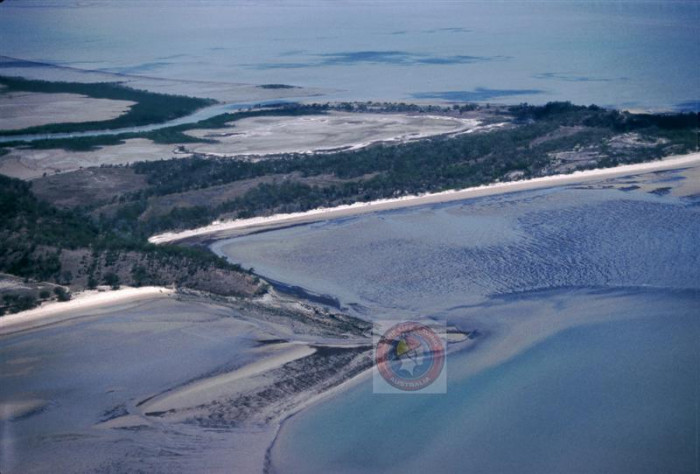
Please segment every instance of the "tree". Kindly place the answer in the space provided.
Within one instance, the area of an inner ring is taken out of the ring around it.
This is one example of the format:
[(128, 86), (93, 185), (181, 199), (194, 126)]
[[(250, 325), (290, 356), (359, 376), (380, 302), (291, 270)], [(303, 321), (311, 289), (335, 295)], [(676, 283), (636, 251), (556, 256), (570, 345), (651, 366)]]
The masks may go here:
[(61, 287), (55, 287), (54, 289), (54, 293), (55, 293), (58, 299), (58, 301), (63, 302), (68, 301), (72, 298), (70, 294), (65, 288)]
[(120, 288), (120, 281), (119, 277), (116, 273), (110, 272), (104, 275), (104, 283), (110, 286), (112, 290), (116, 290)]
[(131, 270), (131, 274), (133, 282), (133, 285), (138, 287), (141, 286), (148, 281), (149, 277), (148, 272), (144, 266), (140, 265), (134, 265)]

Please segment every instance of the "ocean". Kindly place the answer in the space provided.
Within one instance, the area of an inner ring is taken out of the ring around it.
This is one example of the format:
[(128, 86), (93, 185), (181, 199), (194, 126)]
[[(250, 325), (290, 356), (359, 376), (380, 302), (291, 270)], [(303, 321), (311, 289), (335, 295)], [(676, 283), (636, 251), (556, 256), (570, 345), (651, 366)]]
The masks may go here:
[(192, 1), (71, 1), (25, 0), (0, 4), (0, 55), (76, 68), (122, 74), (194, 81), (265, 84), (280, 83), (328, 89), (327, 100), (464, 101), (503, 103), (541, 103), (558, 100), (634, 109), (697, 110), (700, 99), (700, 2), (694, 1), (449, 1), (334, 1), (330, 0)]

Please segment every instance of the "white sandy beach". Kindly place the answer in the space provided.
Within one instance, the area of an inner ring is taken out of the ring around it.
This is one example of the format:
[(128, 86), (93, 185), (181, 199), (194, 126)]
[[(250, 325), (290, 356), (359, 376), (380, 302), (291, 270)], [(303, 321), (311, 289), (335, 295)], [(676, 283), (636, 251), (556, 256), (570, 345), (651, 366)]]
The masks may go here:
[(339, 218), (380, 211), (447, 202), (479, 197), (587, 182), (602, 179), (673, 169), (700, 164), (700, 152), (691, 154), (668, 157), (662, 160), (607, 168), (588, 170), (518, 181), (501, 182), (470, 188), (366, 202), (362, 202), (330, 208), (321, 208), (299, 213), (282, 214), (221, 222), (217, 221), (205, 227), (178, 232), (168, 232), (152, 236), (149, 241), (156, 244), (171, 243), (194, 237), (209, 236), (225, 237), (245, 234), (259, 230)]
[(28, 329), (32, 329), (71, 318), (76, 312), (85, 310), (107, 308), (113, 305), (132, 303), (151, 298), (169, 296), (173, 294), (174, 290), (169, 288), (149, 286), (136, 288), (123, 288), (118, 290), (102, 291), (85, 291), (74, 295), (70, 301), (64, 302), (51, 302), (34, 309), (0, 317), (0, 335), (7, 334)]

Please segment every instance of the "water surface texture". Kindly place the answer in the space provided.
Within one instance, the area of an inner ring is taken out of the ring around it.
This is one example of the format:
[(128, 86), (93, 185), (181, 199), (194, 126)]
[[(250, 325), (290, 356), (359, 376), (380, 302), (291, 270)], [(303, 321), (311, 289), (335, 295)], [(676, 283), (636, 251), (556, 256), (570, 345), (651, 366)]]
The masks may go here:
[[(206, 431), (195, 425), (137, 422), (127, 426), (108, 428), (103, 423), (140, 412), (139, 404), (148, 398), (201, 378), (229, 371), (255, 359), (256, 333), (253, 327), (232, 317), (232, 311), (227, 308), (195, 302), (183, 302), (172, 299), (156, 299), (141, 302), (107, 306), (103, 309), (76, 310), (73, 319), (0, 337), (0, 471), (8, 473), (161, 472), (230, 471), (235, 464), (245, 470), (246, 463), (237, 459), (240, 445), (229, 432)], [(15, 414), (8, 412), (20, 404), (29, 404), (29, 408)], [(247, 441), (249, 449), (256, 440), (252, 434)]]
[(92, 2), (27, 0), (0, 5), (0, 55), (106, 72), (177, 79), (253, 83), (282, 83), (338, 89), (335, 99), (358, 99), (478, 101), (513, 103), (558, 100), (636, 108), (677, 108), (697, 110), (700, 88), (696, 78), (700, 75), (700, 4), (696, 1), (478, 1), (460, 2), (291, 0), (287, 1), (145, 1), (137, 0)]
[[(272, 466), (282, 472), (438, 472), (515, 473), (566, 472), (696, 472), (697, 462), (700, 338), (700, 218), (696, 199), (608, 189), (607, 182), (594, 185), (547, 189), (381, 213), (278, 230), (221, 242), (214, 248), (276, 280), (296, 283), (312, 293), (336, 295), (342, 307), (371, 319), (438, 317), (464, 330), (480, 330), (475, 347), (452, 353), (447, 360), (448, 387), (446, 395), (374, 395), (368, 382), (294, 417), (285, 424), (272, 450)], [(672, 172), (648, 180), (684, 180), (682, 173)], [(635, 176), (620, 181), (636, 183)]]
[(528, 192), (382, 213), (279, 230), (217, 243), (215, 250), (273, 280), (292, 283), (314, 293), (336, 296), (345, 308), (371, 318), (416, 317), (442, 314), (456, 306), (479, 303), (495, 295), (554, 288), (617, 287), (698, 288), (700, 284), (700, 253), (697, 249), (700, 233), (699, 209), (672, 197), (660, 197), (653, 194), (603, 189), (579, 189), (572, 187)]

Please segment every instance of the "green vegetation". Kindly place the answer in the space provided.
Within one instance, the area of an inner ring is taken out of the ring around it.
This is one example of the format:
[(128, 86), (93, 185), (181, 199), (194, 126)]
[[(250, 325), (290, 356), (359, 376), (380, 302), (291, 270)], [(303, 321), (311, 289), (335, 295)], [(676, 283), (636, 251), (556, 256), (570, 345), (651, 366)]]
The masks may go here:
[(0, 306), (0, 316), (6, 313), (14, 313), (30, 309), (38, 305), (37, 298), (33, 295), (28, 294), (24, 295), (10, 294), (4, 294), (2, 297), (2, 306)]
[(590, 127), (602, 127), (624, 132), (643, 130), (647, 131), (662, 130), (692, 130), (698, 128), (698, 114), (693, 112), (674, 114), (635, 114), (613, 110), (603, 109), (594, 105), (588, 107), (572, 105), (568, 102), (552, 102), (542, 106), (535, 106), (523, 104), (509, 108), (517, 120), (534, 120), (548, 122), (553, 122), (561, 126), (567, 126), (584, 125)]
[[(4, 243), (0, 249), (0, 271), (30, 280), (47, 281), (79, 288), (96, 287), (98, 281), (117, 289), (122, 284), (135, 285), (173, 285), (215, 292), (226, 295), (251, 294), (258, 289), (250, 276), (237, 265), (233, 265), (203, 249), (153, 245), (144, 240), (101, 227), (87, 216), (77, 211), (60, 210), (34, 197), (29, 183), (0, 175), (0, 241)], [(10, 309), (31, 307), (29, 300), (10, 295), (5, 303)], [(54, 291), (60, 302), (71, 298), (64, 288), (56, 287)], [(202, 279), (202, 274), (215, 273), (220, 282), (208, 283)]]
[(65, 288), (61, 287), (56, 287), (55, 289), (54, 287), (54, 292), (57, 297), (58, 301), (62, 302), (69, 301), (71, 298), (70, 294), (69, 294)]
[[(639, 162), (694, 150), (697, 145), (697, 114), (639, 116), (593, 107), (580, 107), (565, 103), (554, 103), (539, 107), (521, 105), (508, 110), (518, 125), (487, 133), (435, 138), (397, 145), (378, 145), (359, 150), (312, 156), (290, 154), (266, 161), (254, 162), (194, 157), (187, 159), (134, 163), (133, 169), (147, 178), (148, 188), (120, 198), (122, 215), (130, 215), (128, 219), (111, 217), (103, 219), (103, 226), (114, 225), (136, 235), (146, 236), (164, 230), (194, 227), (206, 224), (221, 216), (244, 217), (280, 212), (298, 212), (322, 206), (331, 206), (403, 195), (474, 186), (505, 179), (515, 172), (524, 179), (558, 172), (556, 153), (581, 149), (593, 152), (598, 157), (590, 162), (575, 162), (578, 168), (614, 166), (618, 164)], [(176, 207), (165, 214), (150, 215), (148, 219), (136, 219), (149, 208), (149, 200), (235, 183), (243, 180), (260, 179), (268, 176), (299, 177), (272, 182), (262, 182), (242, 195), (218, 204)], [(650, 145), (636, 148), (615, 148), (609, 144), (612, 137), (633, 131)], [(322, 186), (307, 183), (312, 177), (329, 176), (336, 182)]]
[[(217, 128), (247, 116), (316, 114), (336, 110), (456, 114), (473, 113), (486, 122), (507, 121), (506, 126), (487, 132), (433, 138), (393, 145), (378, 144), (358, 150), (316, 155), (288, 154), (256, 162), (201, 157), (134, 163), (117, 177), (138, 182), (134, 192), (100, 193), (101, 198), (72, 209), (58, 209), (36, 198), (29, 183), (0, 176), (0, 271), (28, 279), (52, 282), (72, 288), (94, 288), (100, 285), (174, 285), (222, 294), (257, 294), (264, 287), (254, 276), (201, 248), (151, 245), (146, 239), (157, 232), (201, 226), (221, 217), (246, 217), (304, 210), (403, 195), (474, 186), (504, 180), (541, 176), (577, 168), (614, 166), (623, 163), (633, 163), (696, 150), (698, 145), (698, 114), (639, 115), (556, 102), (539, 107), (527, 105), (482, 109), (471, 105), (444, 107), (376, 103), (350, 104), (296, 105), (292, 104), (223, 115), (194, 124), (170, 127), (147, 134), (83, 138), (60, 142), (74, 148), (89, 147), (134, 136), (144, 136), (163, 143), (182, 142), (188, 137), (182, 132), (192, 128)], [(50, 177), (50, 196), (60, 202), (63, 182), (71, 183), (72, 172)], [(14, 310), (36, 303), (20, 295), (9, 295), (4, 307)], [(54, 146), (60, 141), (34, 142), (31, 146)], [(107, 179), (117, 175), (106, 168), (100, 178)]]
[(200, 108), (215, 103), (213, 100), (156, 93), (129, 88), (117, 83), (85, 83), (55, 82), (0, 76), (0, 85), (5, 86), (3, 93), (17, 91), (51, 93), (67, 93), (80, 94), (95, 98), (130, 101), (137, 102), (124, 114), (111, 120), (90, 122), (50, 124), (9, 131), (0, 131), (0, 135), (6, 136), (41, 133), (67, 133), (97, 130), (104, 130), (145, 125), (164, 122), (188, 115)]

